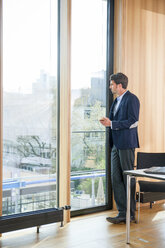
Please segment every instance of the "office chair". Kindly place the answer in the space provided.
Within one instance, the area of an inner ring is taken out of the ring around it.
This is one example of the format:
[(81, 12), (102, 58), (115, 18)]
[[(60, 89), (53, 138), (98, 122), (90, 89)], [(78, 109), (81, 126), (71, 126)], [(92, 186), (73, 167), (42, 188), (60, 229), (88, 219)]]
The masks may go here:
[[(159, 181), (161, 182), (139, 180), (138, 182), (139, 186), (139, 192), (136, 193), (136, 200), (139, 202), (138, 207), (138, 221), (139, 223), (140, 213), (140, 203), (145, 203), (150, 202), (150, 208), (152, 208), (152, 205), (154, 201), (162, 200), (165, 199), (165, 182)], [(138, 152), (137, 155), (137, 169), (143, 169), (153, 167), (164, 167), (165, 165), (165, 153), (152, 153)]]

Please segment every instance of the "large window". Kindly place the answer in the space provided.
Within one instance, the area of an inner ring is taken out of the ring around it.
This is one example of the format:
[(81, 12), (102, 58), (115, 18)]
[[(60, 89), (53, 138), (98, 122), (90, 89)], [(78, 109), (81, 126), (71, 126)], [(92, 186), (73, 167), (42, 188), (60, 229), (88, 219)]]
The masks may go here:
[(71, 150), (71, 202), (72, 210), (76, 210), (104, 205), (106, 204), (106, 197), (105, 156), (105, 128), (99, 123), (99, 119), (106, 114), (106, 52), (107, 30), (107, 1), (103, 0), (72, 0), (72, 24), (71, 28), (72, 32), (71, 37), (72, 37), (71, 58), (72, 65), (71, 78), (71, 86), (72, 90), (71, 95)]
[(3, 214), (5, 215), (47, 208), (55, 207), (57, 203), (56, 198), (56, 190), (57, 192), (56, 179), (57, 137), (57, 70), (57, 0), (3, 0)]

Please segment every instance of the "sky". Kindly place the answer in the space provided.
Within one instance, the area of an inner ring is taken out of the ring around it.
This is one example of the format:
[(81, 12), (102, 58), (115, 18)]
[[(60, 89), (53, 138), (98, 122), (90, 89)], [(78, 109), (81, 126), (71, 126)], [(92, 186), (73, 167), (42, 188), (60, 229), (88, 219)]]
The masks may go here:
[[(3, 3), (3, 80), (4, 90), (12, 92), (19, 91), (27, 92), (31, 90), (31, 85), (40, 76), (40, 72), (42, 69), (45, 71), (56, 75), (57, 67), (57, 12), (56, 0), (5, 0)], [(51, 21), (50, 18), (50, 2), (51, 4), (51, 12), (54, 11), (55, 15), (51, 15)]]
[[(3, 3), (3, 83), (4, 91), (13, 92), (20, 92), (31, 93), (32, 83), (36, 82), (40, 75), (40, 71), (43, 70), (48, 74), (56, 76), (57, 72), (57, 0), (4, 0)], [(106, 69), (106, 1), (102, 0), (72, 0), (72, 26), (71, 69), (71, 79), (72, 89), (85, 88), (90, 87), (90, 79), (94, 72)]]
[(71, 77), (72, 89), (85, 88), (90, 87), (90, 79), (93, 74), (101, 70), (105, 70), (106, 68), (106, 16), (107, 14), (106, 1), (102, 0), (72, 0), (72, 24), (71, 28), (72, 32), (71, 34), (72, 44), (71, 50), (72, 54), (71, 59)]

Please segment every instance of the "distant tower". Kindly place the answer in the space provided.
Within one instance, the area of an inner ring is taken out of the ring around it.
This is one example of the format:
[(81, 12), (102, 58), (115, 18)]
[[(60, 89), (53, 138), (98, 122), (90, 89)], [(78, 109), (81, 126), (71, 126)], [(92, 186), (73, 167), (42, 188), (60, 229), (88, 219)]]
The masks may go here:
[(101, 205), (104, 204), (105, 204), (105, 197), (103, 184), (102, 177), (100, 177), (99, 182), (97, 194), (97, 204)]

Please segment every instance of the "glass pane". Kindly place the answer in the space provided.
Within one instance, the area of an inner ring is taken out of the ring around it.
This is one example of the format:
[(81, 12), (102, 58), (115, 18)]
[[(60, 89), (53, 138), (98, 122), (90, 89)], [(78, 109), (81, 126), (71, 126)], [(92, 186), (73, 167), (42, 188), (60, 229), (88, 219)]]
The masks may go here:
[(80, 209), (98, 206), (106, 204), (105, 177), (105, 128), (99, 123), (99, 119), (103, 116), (105, 116), (106, 108), (106, 41), (107, 19), (107, 1), (103, 0), (72, 0), (72, 41), (71, 56), (72, 60), (71, 83), (72, 90), (71, 95), (72, 126), (71, 127), (72, 132), (71, 137), (71, 202), (72, 210)]
[(56, 143), (57, 97), (57, 0), (3, 0), (3, 215), (7, 215), (34, 210), (56, 207)]

